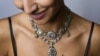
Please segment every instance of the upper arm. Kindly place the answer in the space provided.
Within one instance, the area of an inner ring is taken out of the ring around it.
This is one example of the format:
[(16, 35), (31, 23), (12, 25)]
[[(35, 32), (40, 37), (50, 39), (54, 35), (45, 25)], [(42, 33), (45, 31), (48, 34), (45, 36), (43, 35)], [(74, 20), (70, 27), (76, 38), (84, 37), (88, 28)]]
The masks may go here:
[(95, 24), (94, 29), (92, 36), (91, 45), (91, 50), (93, 54), (91, 55), (96, 56), (100, 56), (100, 25)]
[(9, 40), (8, 36), (9, 38), (9, 33), (7, 32), (9, 32), (8, 28), (9, 30), (8, 26), (9, 28), (7, 19), (0, 19), (0, 56), (2, 56), (7, 55), (8, 47)]

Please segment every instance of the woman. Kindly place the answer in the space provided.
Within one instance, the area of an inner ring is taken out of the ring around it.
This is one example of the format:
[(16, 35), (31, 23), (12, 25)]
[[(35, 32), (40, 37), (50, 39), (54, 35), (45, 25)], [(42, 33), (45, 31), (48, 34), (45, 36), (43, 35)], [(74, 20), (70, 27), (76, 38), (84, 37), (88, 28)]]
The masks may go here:
[(13, 0), (16, 7), (24, 11), (20, 13), (11, 17), (0, 20), (0, 56), (100, 56), (100, 36), (100, 25), (95, 24), (92, 22), (88, 21), (72, 12), (66, 7), (63, 0)]

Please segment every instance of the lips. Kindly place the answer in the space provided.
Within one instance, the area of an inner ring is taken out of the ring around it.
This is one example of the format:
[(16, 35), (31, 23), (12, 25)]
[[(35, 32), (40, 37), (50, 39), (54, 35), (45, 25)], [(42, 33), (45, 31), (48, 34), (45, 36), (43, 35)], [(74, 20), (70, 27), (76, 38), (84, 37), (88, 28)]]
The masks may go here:
[(43, 19), (44, 15), (45, 17), (46, 11), (45, 10), (37, 13), (32, 13), (29, 15), (33, 18), (31, 19), (39, 20)]

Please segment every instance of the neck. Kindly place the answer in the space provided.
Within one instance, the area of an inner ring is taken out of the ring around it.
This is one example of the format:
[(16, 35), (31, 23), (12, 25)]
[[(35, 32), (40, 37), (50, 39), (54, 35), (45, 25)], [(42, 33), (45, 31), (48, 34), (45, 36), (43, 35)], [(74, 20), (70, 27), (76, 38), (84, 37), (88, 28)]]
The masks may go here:
[[(61, 8), (61, 11), (58, 13), (56, 14), (59, 14), (53, 17), (55, 20), (51, 20), (51, 21), (44, 25), (38, 25), (38, 27), (42, 29), (46, 32), (51, 31), (57, 32), (57, 31), (61, 26), (62, 28), (63, 23), (64, 25), (64, 20), (68, 18), (66, 17), (68, 14), (68, 8), (67, 10), (65, 6), (62, 10)], [(66, 12), (66, 13), (65, 14), (65, 12)]]

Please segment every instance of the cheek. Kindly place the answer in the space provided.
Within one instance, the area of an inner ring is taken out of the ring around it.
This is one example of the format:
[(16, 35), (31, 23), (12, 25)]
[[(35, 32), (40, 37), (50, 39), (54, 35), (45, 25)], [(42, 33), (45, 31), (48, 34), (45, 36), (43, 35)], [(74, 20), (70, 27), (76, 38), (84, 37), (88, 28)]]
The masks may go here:
[(14, 3), (17, 8), (22, 8), (23, 7), (22, 2), (22, 0), (13, 0)]
[(45, 6), (49, 6), (53, 5), (53, 4), (55, 0), (36, 0), (36, 3), (37, 1), (40, 5)]

